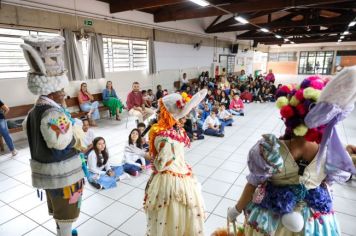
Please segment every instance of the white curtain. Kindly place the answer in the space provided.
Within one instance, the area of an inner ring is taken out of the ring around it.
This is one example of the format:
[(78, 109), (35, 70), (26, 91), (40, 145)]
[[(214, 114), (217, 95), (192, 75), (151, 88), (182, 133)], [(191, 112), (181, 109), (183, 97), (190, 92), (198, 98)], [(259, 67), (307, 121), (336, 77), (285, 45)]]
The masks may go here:
[(63, 37), (65, 38), (64, 51), (64, 59), (66, 67), (68, 71), (67, 75), (69, 80), (71, 81), (76, 80), (84, 80), (85, 78), (80, 56), (78, 52), (78, 48), (77, 47), (75, 34), (70, 30), (68, 29), (64, 29), (63, 32)]
[(100, 34), (94, 34), (94, 35), (90, 37), (89, 47), (88, 54), (88, 79), (94, 79), (105, 78), (104, 56), (103, 53), (103, 42), (102, 35)]

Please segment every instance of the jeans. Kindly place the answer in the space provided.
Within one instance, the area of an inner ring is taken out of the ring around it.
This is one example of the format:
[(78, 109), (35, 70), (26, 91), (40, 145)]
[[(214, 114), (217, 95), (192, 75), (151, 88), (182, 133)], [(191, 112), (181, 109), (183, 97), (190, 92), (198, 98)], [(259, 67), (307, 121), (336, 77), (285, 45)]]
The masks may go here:
[(98, 120), (100, 118), (100, 114), (98, 109), (99, 103), (96, 101), (92, 102), (93, 103), (89, 102), (88, 102), (81, 104), (80, 105), (80, 109), (85, 112), (93, 111), (92, 112), (92, 116), (91, 116), (93, 120)]
[(219, 119), (219, 120), (223, 127), (224, 126), (228, 126), (233, 124), (233, 119), (223, 120), (224, 119)]
[[(129, 174), (132, 175), (137, 171), (137, 172), (142, 171), (141, 167), (140, 167), (136, 165), (125, 163), (123, 166), (124, 171)], [(150, 164), (150, 161), (146, 160), (145, 159), (145, 164), (146, 166)], [(136, 163), (140, 163), (138, 164), (142, 165), (141, 160), (137, 160)]]
[(100, 175), (96, 174), (92, 172), (89, 172), (89, 176), (88, 181), (91, 182), (99, 184), (105, 189), (108, 189), (113, 188), (117, 186), (116, 182), (120, 179), (119, 178), (123, 173), (123, 167), (121, 166), (117, 166), (115, 167), (111, 167), (111, 169), (114, 173), (115, 174), (114, 176), (110, 176), (106, 174)]
[(224, 125), (222, 124), (219, 129), (220, 130), (216, 130), (211, 128), (207, 128), (204, 132), (205, 135), (216, 136), (220, 136), (218, 135), (224, 134)]
[(244, 113), (244, 111), (242, 110), (238, 111), (236, 110), (230, 109), (230, 113), (234, 115), (243, 115)]
[(13, 151), (15, 149), (11, 136), (10, 136), (6, 120), (4, 119), (0, 119), (0, 133), (1, 135), (4, 139), (10, 151)]

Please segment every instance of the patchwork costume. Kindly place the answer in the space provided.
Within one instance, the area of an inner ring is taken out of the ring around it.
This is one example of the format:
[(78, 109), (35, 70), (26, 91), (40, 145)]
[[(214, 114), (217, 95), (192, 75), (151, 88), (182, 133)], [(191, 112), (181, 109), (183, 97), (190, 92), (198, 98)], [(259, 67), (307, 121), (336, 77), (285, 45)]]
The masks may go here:
[(27, 133), (31, 156), (30, 164), (32, 173), (32, 186), (38, 189), (45, 189), (49, 214), (52, 214), (57, 224), (57, 235), (64, 236), (72, 235), (71, 229), (71, 225), (79, 216), (84, 180), (84, 173), (82, 167), (82, 163), (77, 150), (80, 149), (84, 135), (81, 127), (76, 125), (74, 120), (70, 117), (70, 113), (61, 106), (51, 99), (46, 95), (59, 91), (65, 87), (68, 83), (64, 68), (62, 47), (64, 43), (64, 39), (59, 36), (54, 37), (42, 36), (29, 36), (23, 38), (25, 43), (21, 45), (26, 59), (31, 68), (28, 74), (28, 87), (31, 92), (36, 95), (40, 95), (35, 105), (28, 115), (24, 123), (24, 129)]
[[(356, 97), (356, 66), (344, 69), (344, 70), (328, 82), (314, 76), (306, 78), (299, 87), (283, 86), (277, 93), (278, 98), (276, 102), (286, 126), (285, 137), (281, 140), (270, 134), (264, 136), (249, 152), (248, 165), (250, 173), (247, 177), (248, 183), (256, 187), (252, 200), (244, 209), (245, 216), (244, 235), (249, 236), (265, 236), (269, 235), (284, 236), (304, 236), (314, 235), (333, 236), (342, 235), (334, 212), (332, 198), (329, 189), (333, 182), (346, 182), (352, 173), (356, 172), (351, 160), (340, 140), (336, 131), (335, 125), (347, 116), (353, 108)], [(287, 144), (291, 138), (296, 136), (303, 137), (306, 141), (319, 143), (319, 151), (310, 163), (300, 160), (295, 160), (290, 151)], [(229, 208), (228, 215), (241, 214), (235, 208)]]
[(204, 235), (204, 217), (205, 213), (199, 184), (192, 172), (192, 168), (186, 164), (184, 157), (184, 147), (189, 145), (190, 141), (184, 129), (176, 125), (177, 120), (188, 114), (192, 108), (198, 105), (205, 96), (207, 92), (205, 89), (195, 95), (189, 102), (176, 93), (168, 95), (159, 100), (160, 103), (159, 108), (160, 110), (158, 123), (152, 126), (150, 133), (150, 152), (153, 156), (152, 166), (153, 172), (150, 179), (147, 184), (145, 194), (144, 207), (147, 217), (147, 235), (156, 236), (180, 236), (187, 235), (191, 236)]

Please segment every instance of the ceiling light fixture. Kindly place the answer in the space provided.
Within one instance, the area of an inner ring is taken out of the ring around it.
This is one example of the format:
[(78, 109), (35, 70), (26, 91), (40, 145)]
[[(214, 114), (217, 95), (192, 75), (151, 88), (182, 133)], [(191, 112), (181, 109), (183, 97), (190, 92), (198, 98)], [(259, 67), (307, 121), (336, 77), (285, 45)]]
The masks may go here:
[(286, 38), (285, 37), (284, 41), (287, 42), (290, 40)]
[(190, 0), (190, 1), (195, 3), (196, 4), (201, 5), (199, 6), (205, 7), (211, 4), (208, 4), (210, 3), (204, 0)]
[(338, 42), (341, 42), (343, 40), (339, 39)]
[(292, 41), (290, 41), (291, 44), (296, 44)]
[(341, 36), (340, 39), (342, 39), (346, 36)]
[(281, 38), (281, 36), (279, 35), (275, 35), (276, 38)]
[(348, 26), (351, 27), (355, 26), (356, 25), (356, 21), (351, 21), (353, 22), (350, 22)]
[(240, 16), (235, 16), (234, 19), (239, 22), (243, 24), (247, 24), (248, 22), (246, 19)]
[(268, 33), (269, 31), (269, 30), (265, 28), (263, 28), (259, 29), (263, 32)]
[(343, 35), (347, 35), (351, 33), (349, 31), (345, 31), (344, 33), (343, 31)]

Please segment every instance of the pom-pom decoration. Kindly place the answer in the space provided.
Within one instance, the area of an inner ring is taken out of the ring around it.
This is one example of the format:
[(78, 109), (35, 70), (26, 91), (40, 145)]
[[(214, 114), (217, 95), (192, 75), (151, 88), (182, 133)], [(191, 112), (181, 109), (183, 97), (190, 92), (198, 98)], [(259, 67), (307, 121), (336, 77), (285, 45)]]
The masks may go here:
[(292, 96), (289, 102), (291, 106), (297, 107), (296, 106), (301, 102), (295, 97), (297, 96)]
[(292, 107), (288, 105), (283, 107), (282, 107), (280, 111), (281, 116), (286, 119), (293, 117), (295, 114), (295, 113)]
[(298, 100), (301, 101), (304, 99), (303, 89), (299, 89), (296, 93), (295, 95)]
[(311, 99), (315, 101), (317, 101), (320, 96), (321, 92), (320, 90), (317, 90), (313, 88), (309, 87), (309, 88), (304, 89), (303, 94), (304, 94), (304, 98), (307, 99)]
[(322, 132), (315, 128), (311, 129), (310, 128), (304, 137), (306, 141), (320, 143), (322, 138)]
[(297, 136), (305, 136), (308, 131), (308, 127), (306, 125), (302, 124), (293, 129), (293, 133)]
[(287, 97), (283, 96), (282, 96), (278, 98), (276, 102), (276, 106), (280, 109), (285, 106), (288, 105), (289, 102)]
[(306, 115), (307, 111), (307, 110), (304, 105), (305, 104), (298, 104), (296, 107), (297, 113), (302, 117), (304, 117)]
[(286, 126), (284, 137), (291, 138), (295, 136), (303, 137), (304, 135), (306, 141), (320, 143), (322, 138), (323, 130), (322, 126), (316, 129), (308, 129), (304, 122), (305, 117), (309, 111), (318, 100), (320, 96), (322, 90), (326, 85), (327, 81), (317, 76), (310, 76), (302, 81), (301, 85), (287, 85), (283, 86), (277, 91), (276, 95), (278, 98), (276, 102), (276, 106), (280, 109), (280, 113)]
[(311, 87), (315, 88), (313, 89), (321, 90), (323, 89), (325, 85), (324, 81), (320, 80), (322, 79), (319, 79), (311, 81), (310, 86), (311, 84)]

